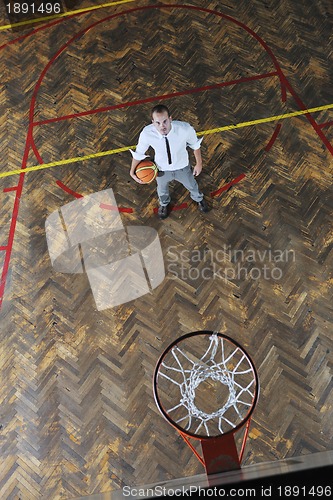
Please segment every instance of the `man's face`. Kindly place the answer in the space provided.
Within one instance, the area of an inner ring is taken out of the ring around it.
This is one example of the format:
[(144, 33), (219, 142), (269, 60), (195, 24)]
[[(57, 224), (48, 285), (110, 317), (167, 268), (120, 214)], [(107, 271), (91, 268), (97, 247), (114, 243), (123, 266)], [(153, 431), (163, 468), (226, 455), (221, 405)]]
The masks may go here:
[(170, 132), (171, 126), (172, 117), (167, 114), (169, 113), (165, 112), (160, 113), (154, 112), (152, 116), (152, 122), (155, 127), (161, 135), (166, 135)]

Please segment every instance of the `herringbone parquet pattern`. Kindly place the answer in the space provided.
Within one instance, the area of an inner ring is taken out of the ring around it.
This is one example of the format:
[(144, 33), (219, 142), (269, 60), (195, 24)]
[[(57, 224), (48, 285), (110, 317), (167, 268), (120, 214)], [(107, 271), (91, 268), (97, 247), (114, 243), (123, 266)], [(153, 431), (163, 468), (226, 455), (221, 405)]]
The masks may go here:
[[(5, 284), (0, 314), (1, 370), (0, 403), (0, 497), (4, 499), (68, 498), (201, 473), (203, 468), (176, 432), (159, 414), (152, 396), (152, 377), (156, 361), (163, 350), (181, 334), (202, 329), (220, 330), (244, 345), (257, 367), (262, 388), (243, 462), (251, 464), (332, 449), (332, 208), (332, 109), (307, 117), (303, 116), (281, 121), (279, 131), (276, 121), (205, 136), (203, 143), (204, 171), (198, 179), (212, 210), (202, 216), (180, 184), (172, 187), (173, 203), (189, 205), (162, 222), (155, 216), (156, 195), (154, 186), (135, 186), (128, 174), (131, 155), (127, 152), (1, 179), (1, 215), (0, 263)], [(1, 173), (21, 168), (25, 153), (28, 166), (134, 145), (140, 129), (148, 121), (151, 102), (121, 107), (119, 105), (180, 92), (184, 93), (162, 100), (172, 108), (174, 118), (189, 121), (200, 131), (299, 110), (332, 103), (332, 6), (330, 1), (252, 0), (217, 2), (192, 0), (189, 5), (212, 10), (236, 19), (238, 23), (203, 10), (175, 7), (167, 0), (157, 7), (111, 17), (133, 8), (153, 6), (154, 2), (142, 1), (105, 8), (68, 19), (33, 34), (30, 27), (1, 31), (2, 87), (0, 93)], [(55, 272), (50, 264), (44, 226), (48, 215), (76, 198), (59, 186), (58, 180), (74, 193), (84, 196), (112, 186), (119, 206), (134, 210), (121, 216), (125, 225), (148, 225), (158, 230), (166, 266), (166, 279), (153, 293), (113, 309), (97, 311), (86, 274), (68, 275)], [(273, 60), (249, 30), (265, 41), (280, 66), (283, 78), (278, 78)], [(242, 174), (246, 177), (212, 199), (209, 195)], [(27, 134), (33, 120), (30, 148), (26, 151)], [(1, 5), (0, 18), (3, 25), (9, 22)], [(29, 110), (33, 96), (37, 98), (29, 121)], [(85, 115), (86, 111), (117, 107)], [(7, 247), (13, 237), (10, 256)]]

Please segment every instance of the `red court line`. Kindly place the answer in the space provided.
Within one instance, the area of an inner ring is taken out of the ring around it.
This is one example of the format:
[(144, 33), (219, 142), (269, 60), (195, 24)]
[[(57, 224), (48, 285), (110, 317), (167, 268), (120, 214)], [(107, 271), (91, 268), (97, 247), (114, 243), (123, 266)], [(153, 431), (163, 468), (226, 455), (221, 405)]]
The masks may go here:
[[(320, 125), (318, 125), (316, 121), (310, 113), (305, 113), (304, 115), (307, 119), (323, 143), (331, 154), (333, 157), (333, 147), (332, 145), (326, 136), (322, 131)], [(283, 78), (285, 79), (288, 90), (301, 110), (305, 110), (308, 109), (301, 99), (296, 93), (291, 86), (283, 74)]]
[[(3, 266), (1, 275), (0, 284), (0, 310), (2, 305), (9, 267), (13, 245), (15, 232), (18, 216), (18, 214), (23, 187), (25, 175), (23, 171), (19, 176), (19, 180), (16, 192), (10, 226), (9, 230), (9, 234)], [(26, 168), (29, 151), (29, 143), (28, 141), (29, 133), (28, 133), (26, 145), (22, 161), (22, 169)]]
[(276, 127), (270, 140), (267, 145), (266, 144), (265, 151), (268, 152), (270, 150), (274, 143), (280, 131), (281, 127), (281, 123), (278, 123), (276, 126)]
[(69, 194), (70, 194), (76, 198), (81, 198), (84, 196), (78, 193), (77, 193), (68, 187), (63, 183), (59, 180), (57, 180), (56, 183), (59, 187)]
[(179, 205), (177, 205), (171, 206), (171, 211), (176, 211), (184, 209), (188, 207), (188, 205), (185, 201), (185, 203), (183, 203)]
[(38, 126), (79, 117), (88, 116), (93, 114), (106, 112), (112, 110), (134, 106), (152, 102), (201, 92), (225, 87), (253, 81), (271, 77), (279, 75), (276, 71), (269, 73), (251, 76), (225, 82), (189, 89), (168, 94), (159, 95), (143, 99), (108, 106), (94, 109), (64, 116), (52, 118), (47, 120), (43, 120), (33, 123), (33, 126)]
[(244, 174), (242, 174), (240, 175), (234, 179), (217, 190), (210, 193), (210, 196), (213, 197), (217, 196), (223, 192), (228, 190), (231, 187), (239, 182), (244, 178), (247, 176)]
[[(72, 195), (73, 196), (78, 199), (85, 197), (79, 193), (76, 192), (71, 189), (59, 180), (58, 181), (57, 179), (56, 184), (67, 193)], [(131, 208), (124, 208), (101, 203), (99, 207), (105, 209), (110, 210), (114, 210), (120, 212), (129, 213), (133, 213), (133, 209)]]
[(44, 162), (35, 143), (32, 133), (31, 131), (31, 147), (36, 157), (36, 158), (40, 164), (43, 164)]
[(330, 121), (317, 125), (321, 128), (329, 127), (333, 125), (333, 121)]
[(0, 246), (0, 251), (8, 250), (6, 249), (9, 247), (5, 246)]
[(131, 208), (122, 207), (101, 203), (100, 206), (100, 208), (108, 210), (120, 212), (125, 213), (133, 213), (133, 209)]
[(4, 188), (3, 190), (4, 194), (6, 192), (16, 191), (18, 188), (18, 186), (14, 186), (12, 187)]
[(281, 98), (282, 102), (286, 102), (287, 95), (287, 91), (285, 86), (281, 81)]

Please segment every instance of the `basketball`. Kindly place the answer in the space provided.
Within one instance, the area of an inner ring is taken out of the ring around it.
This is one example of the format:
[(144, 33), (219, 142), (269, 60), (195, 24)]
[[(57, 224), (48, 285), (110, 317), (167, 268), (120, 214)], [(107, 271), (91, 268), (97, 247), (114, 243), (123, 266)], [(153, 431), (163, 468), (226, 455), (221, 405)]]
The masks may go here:
[(149, 160), (142, 160), (137, 166), (135, 170), (135, 174), (143, 183), (148, 184), (150, 183), (156, 178), (158, 171), (157, 167), (153, 161)]

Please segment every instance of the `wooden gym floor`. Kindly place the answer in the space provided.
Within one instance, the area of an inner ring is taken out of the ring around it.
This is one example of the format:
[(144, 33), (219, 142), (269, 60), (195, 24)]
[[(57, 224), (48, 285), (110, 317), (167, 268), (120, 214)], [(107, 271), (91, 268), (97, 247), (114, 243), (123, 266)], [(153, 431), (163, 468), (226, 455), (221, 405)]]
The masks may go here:
[[(152, 379), (156, 359), (173, 340), (188, 332), (206, 329), (224, 332), (245, 347), (257, 366), (262, 387), (243, 461), (247, 465), (333, 449), (332, 368), (332, 165), (333, 145), (332, 2), (328, 0), (223, 0), (192, 0), (184, 5), (169, 1), (126, 1), (70, 17), (1, 29), (1, 170), (0, 247), (1, 281), (0, 498), (7, 499), (69, 498), (202, 473), (204, 469), (174, 429), (160, 415), (153, 400)], [(122, 305), (98, 311), (86, 274), (61, 274), (51, 266), (45, 232), (46, 218), (60, 207), (79, 198), (112, 187), (125, 225), (149, 226), (158, 230), (167, 276), (154, 292)], [(148, 122), (151, 105), (160, 101), (170, 106), (174, 118), (191, 122), (199, 132), (223, 127), (227, 129), (203, 136), (204, 170), (198, 180), (212, 210), (202, 216), (181, 184), (172, 187), (173, 202), (177, 207), (166, 221), (156, 219), (156, 187), (135, 185), (129, 177), (130, 153), (126, 151), (105, 156), (92, 155), (133, 145), (143, 125)], [(261, 119), (324, 106), (319, 110), (260, 123)], [(104, 3), (100, 1), (66, 2), (72, 10)], [(51, 163), (86, 155), (86, 160), (56, 166)], [(0, 20), (3, 27), (10, 22), (1, 3)], [(46, 168), (28, 171), (38, 164)], [(240, 129), (227, 127), (242, 122)]]

